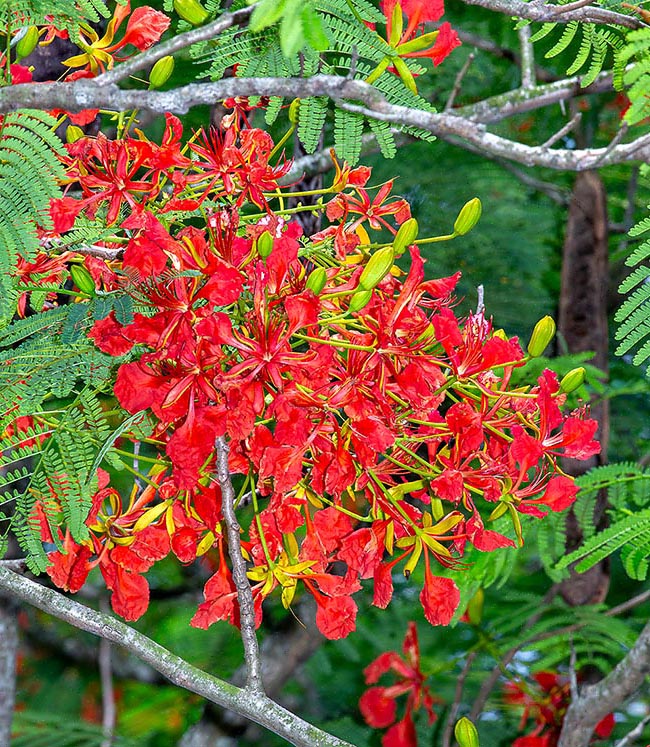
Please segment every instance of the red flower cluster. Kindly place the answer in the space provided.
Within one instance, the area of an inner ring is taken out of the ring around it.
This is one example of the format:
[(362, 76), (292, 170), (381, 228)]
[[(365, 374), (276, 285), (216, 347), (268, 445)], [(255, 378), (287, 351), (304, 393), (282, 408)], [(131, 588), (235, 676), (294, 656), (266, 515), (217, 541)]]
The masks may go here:
[(596, 424), (581, 413), (561, 414), (563, 398), (554, 374), (546, 370), (533, 388), (510, 387), (512, 369), (526, 362), (517, 340), (496, 332), (482, 313), (460, 321), (451, 309), (458, 275), (436, 280), (424, 279), (424, 263), (416, 243), (409, 246), (410, 266), (407, 275), (393, 265), (392, 241), (372, 254), (368, 232), (380, 242), (411, 216), (406, 201), (390, 197), (391, 184), (382, 186), (373, 198), (366, 186), (371, 171), (340, 166), (325, 209), (333, 225), (308, 238), (275, 202), (289, 163), (271, 164), (271, 138), (238, 117), (227, 118), (225, 129), (192, 138), (196, 160), (189, 159), (179, 121), (169, 114), (162, 144), (127, 136), (120, 140), (83, 138), (69, 146), (68, 177), (81, 185), (81, 197), (66, 196), (51, 205), (56, 230), (63, 236), (81, 212), (107, 223), (114, 233), (107, 248), (123, 247), (121, 263), (85, 257), (85, 267), (98, 293), (132, 295), (138, 310), (130, 323), (121, 323), (113, 313), (95, 322), (89, 334), (101, 350), (118, 358), (114, 392), (126, 416), (147, 411), (155, 424), (145, 443), (153, 463), (143, 492), (136, 487), (124, 506), (115, 489), (103, 484), (95, 497), (87, 541), (79, 545), (63, 532), (67, 554), (53, 553), (50, 574), (62, 587), (79, 588), (91, 566), (98, 565), (113, 595), (114, 609), (132, 620), (146, 610), (146, 569), (170, 551), (184, 563), (209, 550), (218, 570), (205, 586), (205, 600), (192, 621), (201, 628), (223, 619), (237, 621), (236, 599), (221, 528), (221, 495), (215, 483), (215, 438), (225, 435), (230, 443), (230, 469), (241, 492), (252, 496), (253, 518), (242, 537), (259, 620), (264, 599), (277, 588), (288, 607), (299, 584), (317, 600), (319, 629), (330, 638), (343, 637), (354, 629), (357, 607), (353, 597), (364, 579), (373, 579), (375, 605), (386, 607), (393, 593), (392, 573), (400, 563), (407, 578), (423, 559), (424, 585), (419, 599), (431, 624), (449, 624), (460, 600), (453, 578), (437, 575), (436, 568), (458, 568), (468, 543), (485, 552), (516, 544), (513, 538), (488, 525), (505, 513), (521, 540), (519, 513), (539, 516), (568, 507), (577, 489), (558, 467), (558, 456), (585, 458), (599, 451), (593, 436)]
[[(417, 741), (412, 714), (422, 708), (427, 712), (430, 725), (437, 719), (433, 707), (436, 700), (424, 684), (425, 678), (420, 668), (420, 657), (416, 624), (410, 621), (403, 644), (404, 658), (395, 652), (384, 652), (364, 670), (366, 684), (375, 684), (381, 676), (389, 672), (397, 676), (397, 681), (392, 685), (371, 687), (360, 697), (359, 706), (362, 714), (368, 725), (374, 728), (383, 728), (390, 727), (381, 740), (383, 747), (416, 747)], [(407, 698), (405, 711), (402, 719), (396, 720), (397, 712), (396, 698), (406, 694)]]
[[(530, 718), (536, 723), (531, 734), (517, 738), (513, 743), (513, 747), (556, 747), (560, 736), (563, 721), (571, 699), (570, 681), (557, 673), (543, 671), (532, 676), (537, 686), (530, 687), (527, 683), (525, 688), (515, 682), (508, 683), (505, 687), (505, 703), (518, 707), (524, 707), (519, 728), (522, 730)], [(595, 739), (603, 739), (609, 737), (615, 725), (614, 716), (610, 713), (599, 722), (595, 729)]]

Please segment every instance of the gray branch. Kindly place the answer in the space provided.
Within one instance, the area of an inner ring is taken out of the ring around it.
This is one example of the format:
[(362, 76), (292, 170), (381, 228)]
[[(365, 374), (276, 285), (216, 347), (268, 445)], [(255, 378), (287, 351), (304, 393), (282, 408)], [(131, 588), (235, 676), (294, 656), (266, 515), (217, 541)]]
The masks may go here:
[(16, 605), (3, 595), (0, 599), (0, 745), (9, 745), (11, 741), (11, 735), (12, 719), (15, 701), (16, 679), (16, 667), (18, 651), (18, 633), (17, 610)]
[(640, 688), (650, 671), (650, 622), (644, 628), (633, 646), (611, 673), (597, 683), (583, 687), (578, 698), (572, 701), (565, 717), (558, 747), (587, 747), (596, 726), (607, 714), (615, 710)]
[(313, 726), (280, 706), (262, 693), (256, 693), (238, 688), (195, 667), (121, 621), (85, 606), (12, 571), (0, 565), (0, 587), (4, 592), (72, 625), (77, 628), (113, 642), (148, 664), (174, 684), (196, 694), (218, 705), (234, 711), (270, 730), (297, 747), (354, 747), (348, 743)]
[(555, 5), (524, 2), (523, 0), (463, 0), (466, 4), (478, 6), (513, 17), (541, 22), (567, 23), (574, 21), (597, 24), (616, 25), (634, 29), (646, 26), (642, 21), (630, 16), (595, 6), (581, 7), (576, 3), (572, 9), (564, 11), (562, 7)]
[[(209, 104), (233, 96), (274, 95), (291, 97), (330, 96), (343, 108), (400, 126), (413, 126), (426, 130), (443, 139), (452, 142), (457, 138), (489, 155), (531, 166), (542, 166), (558, 170), (581, 171), (622, 162), (647, 160), (650, 156), (650, 136), (642, 136), (628, 143), (619, 143), (614, 147), (577, 150), (561, 149), (553, 150), (521, 144), (488, 132), (480, 120), (486, 116), (477, 104), (474, 111), (456, 110), (452, 113), (432, 113), (388, 103), (377, 89), (361, 81), (336, 76), (319, 75), (308, 78), (231, 78), (212, 83), (192, 84), (167, 92), (121, 90), (112, 84), (100, 89), (89, 79), (68, 83), (26, 84), (0, 89), (0, 111), (22, 108), (64, 108), (71, 111), (87, 108), (108, 107), (121, 110), (142, 108), (157, 112), (185, 112), (194, 104)], [(512, 92), (503, 96), (523, 99), (520, 103), (512, 102), (510, 113), (531, 110), (530, 94), (547, 86), (541, 86), (522, 93)], [(568, 97), (569, 93), (547, 92), (538, 99), (538, 106)], [(480, 121), (471, 121), (469, 115)], [(362, 101), (362, 105), (349, 103)]]
[(232, 573), (238, 600), (241, 636), (244, 649), (244, 655), (247, 671), (246, 688), (254, 693), (264, 693), (262, 678), (260, 655), (256, 632), (254, 599), (247, 575), (246, 562), (242, 553), (239, 525), (234, 508), (235, 494), (228, 465), (229, 447), (224, 435), (216, 438), (216, 458), (217, 474), (222, 496), (222, 508), (228, 543), (228, 552), (232, 565)]

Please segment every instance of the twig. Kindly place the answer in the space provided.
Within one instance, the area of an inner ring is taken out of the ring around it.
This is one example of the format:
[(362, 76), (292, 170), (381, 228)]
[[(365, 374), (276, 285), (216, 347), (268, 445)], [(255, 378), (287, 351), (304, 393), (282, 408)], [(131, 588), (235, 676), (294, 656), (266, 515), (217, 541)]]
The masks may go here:
[(471, 52), (468, 56), (465, 62), (458, 73), (456, 77), (451, 91), (443, 111), (447, 112), (450, 111), (453, 107), (454, 102), (461, 88), (462, 82), (476, 56), (474, 52)]
[[(604, 151), (601, 157), (601, 160), (605, 158), (608, 154), (612, 152), (621, 141), (624, 136), (627, 132), (629, 127), (627, 122), (622, 122), (621, 126)], [(599, 161), (597, 161), (595, 165), (598, 165)]]
[(151, 65), (163, 57), (173, 54), (198, 42), (211, 39), (232, 26), (239, 25), (248, 20), (257, 5), (253, 4), (231, 13), (225, 13), (214, 21), (204, 26), (177, 35), (167, 41), (152, 48), (115, 67), (111, 70), (96, 77), (93, 81), (101, 87), (115, 84)]
[(615, 747), (631, 747), (635, 739), (642, 736), (644, 729), (650, 722), (650, 714), (648, 714), (629, 732), (616, 743)]
[(24, 572), (28, 568), (26, 559), (4, 559), (0, 561), (0, 567), (3, 567), (18, 573)]
[(554, 13), (558, 15), (576, 10), (580, 8), (586, 7), (592, 4), (594, 0), (575, 0), (575, 2), (570, 3), (563, 5), (559, 5), (555, 6)]
[(565, 125), (540, 146), (543, 150), (549, 148), (563, 137), (569, 132), (573, 130), (575, 126), (579, 123), (582, 117), (582, 112), (577, 112)]
[(462, 697), (465, 682), (474, 660), (479, 652), (472, 650), (468, 655), (462, 670), (456, 682), (454, 700), (450, 708), (445, 725), (442, 740), (442, 747), (451, 747), (451, 741), (454, 725)]
[(530, 26), (526, 25), (518, 29), (518, 34), (520, 43), (521, 57), (521, 87), (524, 89), (531, 89), (536, 85), (535, 74), (535, 66), (533, 45), (531, 41), (531, 33)]
[(484, 287), (481, 283), (477, 287), (477, 300), (476, 315), (480, 315), (485, 311), (484, 296)]
[[(100, 682), (102, 702), (102, 722), (103, 736), (102, 747), (111, 747), (114, 735), (116, 722), (116, 711), (112, 669), (112, 645), (107, 639), (101, 638), (99, 645), (98, 662), (100, 677)], [(100, 607), (104, 613), (108, 608), (105, 597), (101, 599)]]
[(0, 566), (0, 588), (12, 596), (23, 601), (80, 629), (111, 641), (148, 664), (174, 684), (198, 695), (220, 706), (234, 711), (270, 730), (297, 747), (355, 747), (348, 743), (315, 727), (279, 705), (263, 694), (240, 689), (193, 666), (128, 625), (112, 617), (85, 606), (56, 591)]
[(247, 575), (246, 561), (242, 555), (240, 533), (240, 529), (234, 508), (235, 494), (232, 483), (228, 463), (229, 447), (224, 436), (216, 438), (216, 452), (217, 474), (222, 496), (222, 508), (228, 543), (228, 551), (232, 564), (232, 574), (236, 589), (239, 608), (240, 626), (247, 672), (246, 688), (257, 693), (264, 693), (259, 649), (256, 632), (254, 599)]
[(569, 641), (570, 653), (569, 668), (570, 690), (572, 699), (575, 699), (579, 697), (578, 683), (577, 678), (577, 655), (573, 635), (571, 635)]

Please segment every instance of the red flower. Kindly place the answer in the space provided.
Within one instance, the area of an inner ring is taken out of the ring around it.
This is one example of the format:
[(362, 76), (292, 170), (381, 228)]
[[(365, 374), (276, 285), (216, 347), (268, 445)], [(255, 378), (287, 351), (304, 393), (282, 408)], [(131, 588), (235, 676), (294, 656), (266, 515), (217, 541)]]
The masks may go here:
[[(383, 674), (391, 672), (398, 677), (394, 685), (371, 687), (361, 697), (359, 705), (363, 718), (371, 727), (380, 728), (391, 727), (382, 738), (383, 747), (417, 747), (417, 740), (411, 714), (423, 708), (427, 714), (430, 725), (437, 719), (433, 707), (435, 700), (428, 687), (424, 685), (425, 677), (420, 668), (420, 658), (416, 624), (410, 621), (403, 644), (403, 657), (395, 652), (384, 652), (364, 670), (366, 684), (375, 684)], [(404, 716), (396, 722), (397, 710), (396, 699), (402, 695), (408, 695)]]

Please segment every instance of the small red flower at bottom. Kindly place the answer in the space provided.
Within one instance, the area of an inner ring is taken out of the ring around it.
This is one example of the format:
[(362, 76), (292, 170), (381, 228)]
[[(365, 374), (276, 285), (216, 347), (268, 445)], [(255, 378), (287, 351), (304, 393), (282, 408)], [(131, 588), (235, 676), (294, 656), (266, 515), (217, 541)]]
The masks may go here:
[[(431, 724), (437, 719), (433, 708), (435, 698), (424, 684), (425, 677), (421, 671), (417, 629), (414, 621), (409, 623), (403, 646), (404, 658), (395, 652), (384, 652), (364, 670), (366, 684), (375, 684), (383, 674), (391, 671), (398, 676), (398, 680), (394, 685), (371, 687), (360, 698), (359, 706), (364, 719), (371, 727), (378, 728), (390, 727), (382, 739), (382, 747), (417, 747), (417, 738), (411, 714), (423, 707), (427, 713)], [(396, 698), (404, 694), (408, 695), (404, 716), (396, 722), (397, 710)]]

